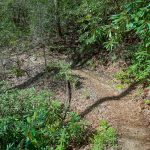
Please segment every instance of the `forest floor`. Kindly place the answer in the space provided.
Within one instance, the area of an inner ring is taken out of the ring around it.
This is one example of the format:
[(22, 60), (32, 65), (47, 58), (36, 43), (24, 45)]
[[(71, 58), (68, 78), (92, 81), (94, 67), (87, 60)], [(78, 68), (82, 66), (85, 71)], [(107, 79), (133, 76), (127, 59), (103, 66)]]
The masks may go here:
[[(100, 66), (95, 70), (91, 70), (87, 68), (77, 69), (72, 70), (73, 74), (78, 76), (80, 81), (80, 87), (72, 89), (72, 94), (71, 109), (79, 114), (86, 120), (87, 120), (89, 125), (91, 125), (92, 129), (96, 129), (96, 128), (101, 120), (107, 120), (117, 131), (119, 136), (118, 141), (118, 150), (150, 150), (150, 107), (144, 104), (141, 95), (141, 89), (140, 85), (132, 85), (121, 90), (118, 90), (114, 81), (113, 72), (114, 68), (110, 67), (106, 69)], [(65, 85), (62, 81), (54, 81), (53, 78), (47, 75), (45, 75), (36, 80), (32, 83), (26, 86), (30, 87), (34, 87), (33, 86), (39, 90), (43, 89), (47, 89), (51, 90), (56, 98), (64, 102), (66, 98)], [(25, 53), (18, 58), (24, 59), (24, 63), (23, 68), (28, 68), (30, 73), (33, 77), (37, 74), (43, 71), (44, 63), (44, 59), (41, 57), (37, 57), (35, 60), (35, 56), (27, 56)], [(12, 85), (17, 85), (26, 82), (30, 77), (26, 76), (18, 78), (10, 76), (9, 80), (11, 81)], [(62, 60), (66, 59), (65, 55), (60, 56), (59, 54), (50, 54), (47, 58), (47, 62)], [(80, 148), (80, 150), (88, 150), (90, 145), (85, 145)], [(28, 62), (30, 58), (30, 63)]]

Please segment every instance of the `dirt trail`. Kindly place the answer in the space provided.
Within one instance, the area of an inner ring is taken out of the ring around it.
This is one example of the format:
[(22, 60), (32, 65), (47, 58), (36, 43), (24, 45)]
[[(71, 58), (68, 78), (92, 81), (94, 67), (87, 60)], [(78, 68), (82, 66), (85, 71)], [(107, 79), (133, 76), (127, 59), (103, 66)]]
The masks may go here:
[[(141, 103), (140, 99), (137, 99), (136, 94), (136, 90), (132, 87), (121, 93), (115, 89), (113, 84), (111, 80), (103, 73), (98, 73), (97, 75), (94, 71), (82, 70), (72, 70), (73, 74), (78, 75), (80, 78), (81, 84), (79, 88), (73, 90), (73, 96), (71, 104), (71, 109), (76, 112), (80, 114), (89, 121), (93, 128), (96, 128), (101, 120), (107, 120), (112, 126), (116, 128), (119, 134), (119, 150), (150, 150), (150, 110), (141, 108)], [(62, 84), (57, 81), (57, 83), (53, 83), (50, 79), (43, 76), (43, 78), (37, 81), (33, 86), (40, 90), (41, 89), (47, 88), (55, 92), (56, 92), (56, 97), (63, 101), (66, 99), (64, 84)], [(36, 73), (41, 71), (44, 65), (44, 61), (40, 56), (37, 60), (33, 60), (31, 65), (25, 64), (24, 68), (30, 68), (30, 72), (33, 77)], [(11, 80), (14, 85), (20, 84), (29, 78), (26, 76), (18, 79), (12, 78)], [(54, 60), (54, 57), (50, 57), (49, 60)], [(88, 150), (88, 147), (86, 147), (81, 150)], [(26, 60), (25, 55), (21, 56)], [(59, 58), (56, 56), (56, 60)]]
[[(91, 123), (94, 128), (98, 125), (99, 121), (103, 119), (108, 120), (112, 126), (114, 126), (117, 130), (120, 136), (119, 141), (119, 149), (124, 150), (150, 150), (150, 128), (148, 128), (149, 121), (148, 118), (145, 118), (144, 114), (140, 106), (140, 101), (136, 101), (135, 98), (135, 89), (129, 89), (129, 91), (123, 96), (119, 98), (120, 93), (116, 90), (114, 89), (112, 84), (110, 84), (111, 82), (107, 80), (103, 77), (96, 75), (92, 72), (90, 71), (74, 70), (73, 73), (83, 78), (82, 82), (83, 86), (80, 92), (74, 92), (74, 96), (72, 104), (72, 109), (78, 111), (76, 112), (82, 113), (89, 108), (90, 108), (88, 113), (88, 111), (86, 112), (84, 117), (88, 119)], [(87, 99), (85, 99), (86, 97), (81, 98), (83, 94), (84, 96), (83, 88), (87, 90), (89, 95)], [(77, 96), (80, 95), (81, 97)]]

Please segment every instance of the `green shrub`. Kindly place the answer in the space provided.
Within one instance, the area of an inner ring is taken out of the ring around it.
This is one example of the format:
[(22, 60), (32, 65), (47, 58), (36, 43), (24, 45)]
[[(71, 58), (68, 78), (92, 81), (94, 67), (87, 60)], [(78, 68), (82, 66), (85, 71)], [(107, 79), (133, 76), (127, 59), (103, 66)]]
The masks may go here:
[(150, 74), (150, 51), (142, 49), (140, 50), (139, 51), (135, 53), (132, 65), (130, 66), (128, 70), (128, 74), (132, 75), (135, 79), (136, 81), (147, 80), (148, 83), (148, 78)]
[(88, 1), (83, 0), (80, 6), (78, 11), (79, 19), (78, 21), (80, 25), (79, 33), (81, 34), (79, 39), (81, 44), (81, 50), (87, 50), (85, 51), (91, 50), (87, 54), (96, 49), (100, 50), (104, 53), (106, 52), (112, 56), (114, 54), (122, 58), (129, 61), (127, 62), (131, 64), (127, 73), (128, 74), (137, 81), (144, 80), (142, 79), (148, 78), (150, 70), (150, 22), (149, 24), (150, 16), (150, 5), (149, 1), (136, 0), (128, 1), (117, 1), (113, 2), (109, 0), (101, 1), (94, 0)]
[(124, 70), (121, 71), (116, 73), (115, 75), (115, 79), (120, 80), (122, 84), (128, 84), (132, 82), (131, 79), (131, 77), (129, 73), (125, 70), (123, 71)]
[(129, 68), (128, 73), (138, 81), (148, 78), (150, 70), (150, 22), (149, 24), (150, 16), (150, 5), (149, 1), (135, 0), (132, 2), (130, 2), (125, 5), (120, 13), (112, 16), (110, 17), (111, 23), (112, 24), (105, 26), (105, 31), (107, 34), (108, 40), (105, 44), (105, 47), (114, 51), (116, 46), (120, 45), (120, 44), (124, 43), (125, 39), (128, 38), (133, 42), (130, 44), (135, 46), (136, 50), (132, 56), (132, 60), (131, 61), (132, 65)]
[(67, 149), (72, 142), (77, 144), (82, 140), (84, 130), (84, 126), (80, 118), (77, 114), (72, 112), (68, 112), (67, 115), (66, 120), (64, 120), (64, 110), (63, 106), (60, 102), (52, 100), (51, 95), (48, 91), (44, 91), (38, 92), (32, 88), (33, 89), (21, 90), (14, 90), (4, 93), (0, 95), (0, 146), (2, 150), (17, 150), (22, 149), (35, 150), (39, 149), (44, 150), (42, 149), (51, 150), (63, 150)]
[(59, 72), (55, 75), (55, 79), (58, 79), (66, 81), (70, 81), (73, 86), (77, 86), (76, 85), (78, 82), (79, 81), (77, 77), (73, 75), (71, 68), (71, 65), (68, 63), (64, 61), (59, 61), (57, 62), (51, 63), (47, 65), (46, 70), (49, 71), (56, 70)]
[(109, 21), (109, 16), (114, 13), (118, 12), (120, 9), (119, 5), (120, 6), (123, 2), (124, 1), (117, 1), (113, 2), (110, 0), (103, 0), (99, 1), (95, 0), (83, 0), (79, 8), (78, 9), (76, 14), (79, 16), (78, 22), (81, 26), (80, 31), (80, 41), (85, 44), (88, 45), (93, 44), (99, 42), (104, 42), (106, 38), (105, 38), (103, 30), (103, 25), (107, 24)]
[(100, 127), (98, 129), (96, 134), (93, 135), (95, 136), (91, 139), (92, 145), (92, 150), (103, 150), (109, 147), (116, 146), (117, 140), (117, 136), (116, 132), (114, 128), (110, 127), (106, 121), (102, 121), (100, 124)]

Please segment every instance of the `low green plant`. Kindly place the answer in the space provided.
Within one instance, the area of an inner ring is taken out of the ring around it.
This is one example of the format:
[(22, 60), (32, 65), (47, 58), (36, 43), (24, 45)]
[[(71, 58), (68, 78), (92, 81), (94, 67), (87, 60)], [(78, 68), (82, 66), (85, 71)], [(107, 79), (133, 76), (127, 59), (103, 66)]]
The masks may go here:
[(150, 100), (144, 100), (144, 103), (148, 105), (150, 105)]
[(12, 72), (16, 77), (21, 77), (25, 75), (25, 71), (22, 69), (17, 67), (13, 67)]
[(132, 75), (132, 77), (134, 77), (136, 81), (147, 80), (148, 83), (148, 79), (150, 71), (150, 51), (145, 49), (146, 50), (142, 49), (140, 50), (139, 51), (135, 53), (135, 57), (134, 57), (132, 65), (130, 66), (128, 70), (128, 74)]
[(8, 87), (9, 89), (9, 83), (7, 81), (3, 80), (1, 81), (0, 82), (0, 91), (5, 91)]
[(96, 134), (94, 134), (94, 136), (91, 140), (91, 145), (92, 145), (91, 149), (94, 150), (104, 150), (110, 147), (115, 146), (116, 146), (117, 141), (117, 137), (116, 130), (114, 128), (110, 127), (106, 121), (102, 121), (100, 124), (99, 128), (97, 130)]
[(123, 84), (118, 84), (114, 87), (118, 90), (122, 90), (125, 89), (125, 85)]
[(60, 61), (56, 62), (53, 63), (49, 64), (48, 63), (47, 70), (49, 71), (54, 70), (58, 70), (57, 74), (55, 76), (56, 79), (60, 79), (66, 81), (70, 81), (70, 83), (74, 86), (78, 83), (78, 79), (77, 77), (73, 75), (72, 71), (71, 66), (70, 64), (64, 61)]
[(121, 81), (121, 84), (130, 84), (132, 81), (131, 75), (127, 72), (129, 71), (124, 70), (117, 72), (115, 75), (115, 79)]
[(64, 106), (58, 101), (53, 101), (50, 91), (45, 91), (37, 92), (33, 87), (32, 89), (22, 90), (14, 90), (5, 92), (0, 95), (0, 145), (2, 150), (18, 150), (22, 149), (31, 150), (64, 150), (68, 148), (72, 143), (76, 142), (76, 145), (80, 143), (83, 137), (84, 129), (84, 123), (80, 119), (80, 118), (76, 113), (72, 112), (68, 112), (65, 121), (64, 118)]

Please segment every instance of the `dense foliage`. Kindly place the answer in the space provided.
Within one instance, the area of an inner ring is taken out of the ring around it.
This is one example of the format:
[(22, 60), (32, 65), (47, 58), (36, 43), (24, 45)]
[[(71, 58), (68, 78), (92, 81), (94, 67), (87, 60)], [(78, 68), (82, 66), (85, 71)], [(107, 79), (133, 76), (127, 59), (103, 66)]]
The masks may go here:
[[(150, 1), (135, 0), (127, 3), (124, 1), (121, 3), (117, 2), (111, 5), (111, 1), (99, 1), (98, 3), (94, 2), (96, 1), (84, 2), (80, 10), (83, 14), (80, 18), (81, 27), (80, 32), (80, 39), (83, 47), (92, 51), (93, 51), (93, 45), (98, 45), (102, 50), (107, 51), (112, 59), (117, 57), (130, 62), (131, 66), (129, 67), (128, 74), (130, 74), (131, 78), (135, 78), (137, 80), (143, 80), (149, 76), (150, 68), (150, 22), (149, 24), (150, 16)], [(111, 6), (106, 12), (107, 5)], [(83, 9), (85, 13), (81, 10)]]
[(72, 146), (69, 144), (79, 144), (83, 137), (84, 129), (84, 125), (81, 121), (79, 116), (72, 112), (68, 112), (65, 120), (64, 115), (64, 111), (63, 106), (60, 102), (52, 100), (51, 95), (48, 91), (37, 92), (34, 88), (26, 90), (15, 90), (3, 93), (0, 96), (0, 149), (14, 150), (21, 149), (44, 149), (51, 150), (55, 149), (60, 150), (66, 149), (67, 147)]
[(129, 38), (127, 40), (131, 40), (131, 45), (136, 44), (134, 54), (133, 53), (132, 65), (129, 69), (129, 73), (131, 76), (136, 78), (136, 80), (140, 80), (144, 79), (148, 77), (150, 72), (150, 22), (149, 24), (150, 16), (150, 3), (147, 1), (142, 1), (138, 0), (127, 4), (123, 9), (123, 10), (120, 14), (114, 15), (111, 18), (112, 22), (109, 26), (109, 39), (107, 44), (111, 46), (112, 48), (117, 42), (117, 46), (118, 44), (124, 42), (122, 41), (127, 39), (124, 38)]

